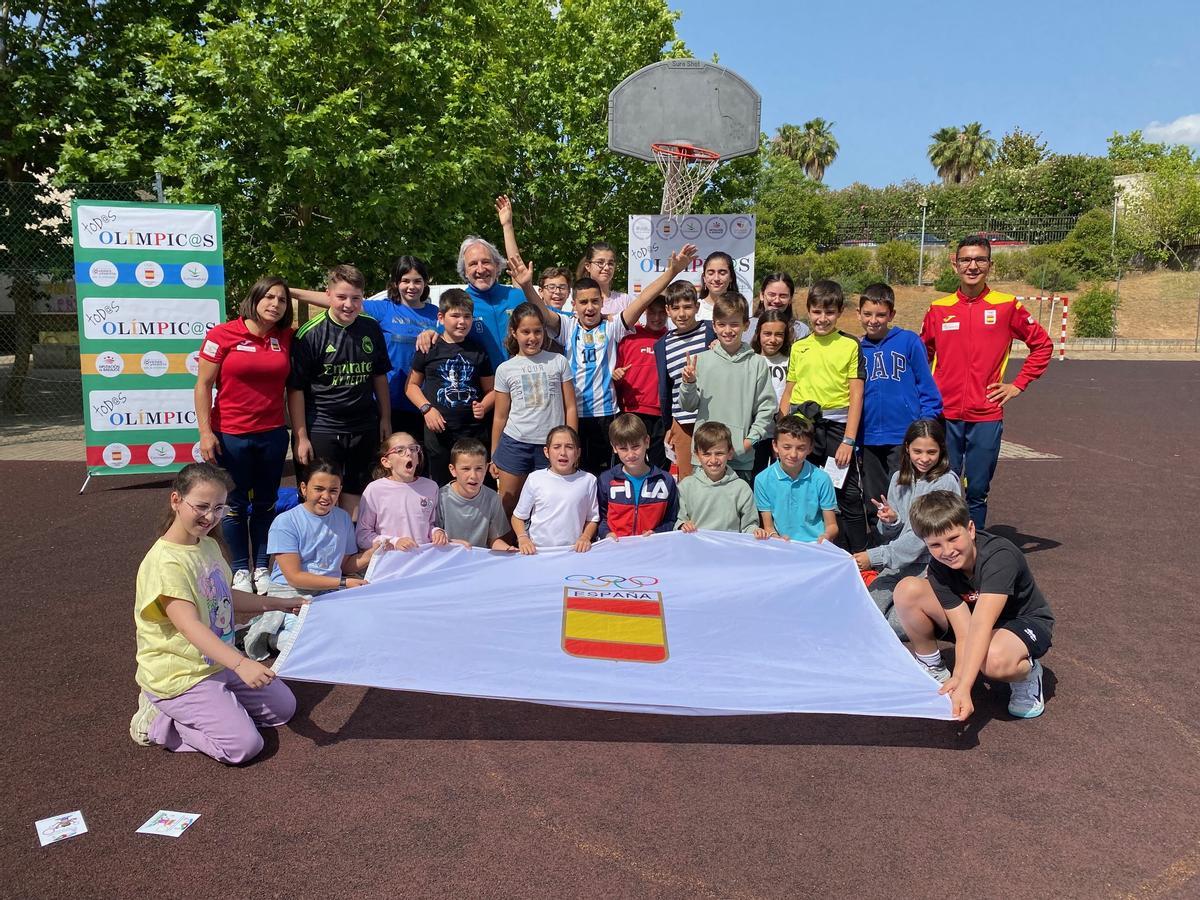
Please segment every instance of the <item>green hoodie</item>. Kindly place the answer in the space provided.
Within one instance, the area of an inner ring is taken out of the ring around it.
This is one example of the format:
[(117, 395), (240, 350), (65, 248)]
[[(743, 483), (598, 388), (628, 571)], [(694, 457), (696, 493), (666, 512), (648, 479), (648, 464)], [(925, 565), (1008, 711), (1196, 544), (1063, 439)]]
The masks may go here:
[[(732, 356), (718, 344), (713, 349), (695, 356), (696, 382), (680, 384), (680, 405), (684, 410), (697, 412), (696, 426), (709, 421), (721, 422), (730, 429), (735, 455), (729, 466), (742, 471), (752, 470), (754, 461), (754, 443), (766, 437), (773, 422), (778, 404), (767, 361), (743, 344)], [(743, 449), (745, 440), (751, 441), (750, 449)], [(693, 465), (699, 464), (693, 453)]]
[(752, 533), (759, 525), (759, 517), (752, 489), (743, 479), (727, 467), (722, 478), (714, 483), (702, 468), (697, 468), (694, 473), (679, 482), (677, 528), (690, 521), (699, 529), (718, 531)]

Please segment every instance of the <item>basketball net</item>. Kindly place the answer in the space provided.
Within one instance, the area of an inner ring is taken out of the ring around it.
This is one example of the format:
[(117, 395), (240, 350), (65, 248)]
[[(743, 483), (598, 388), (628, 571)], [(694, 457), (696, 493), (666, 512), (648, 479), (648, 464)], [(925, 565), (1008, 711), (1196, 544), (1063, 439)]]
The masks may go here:
[(654, 156), (664, 181), (661, 209), (661, 215), (679, 216), (690, 212), (694, 200), (700, 189), (707, 183), (720, 160), (718, 152), (684, 143), (668, 142), (651, 144)]

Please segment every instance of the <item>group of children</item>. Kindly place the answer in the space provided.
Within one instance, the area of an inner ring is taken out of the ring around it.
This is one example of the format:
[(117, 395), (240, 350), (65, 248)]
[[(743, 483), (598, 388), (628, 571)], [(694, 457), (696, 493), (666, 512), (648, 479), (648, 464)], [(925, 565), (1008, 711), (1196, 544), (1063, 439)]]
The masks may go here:
[[(300, 475), (301, 504), (277, 518), (270, 529), (271, 581), (266, 598), (229, 590), (227, 568), (207, 533), (219, 520), (228, 478), (210, 463), (187, 466), (171, 492), (172, 521), (139, 570), (137, 612), (141, 698), (130, 732), (138, 742), (203, 751), (230, 762), (245, 756), (254, 724), (278, 724), (295, 704), (260, 663), (233, 648), (232, 610), (258, 611), (271, 634), (286, 634), (296, 605), (316, 593), (357, 586), (373, 554), (448, 543), (525, 554), (556, 547), (586, 552), (594, 541), (671, 531), (721, 530), (794, 541), (837, 541), (851, 553), (880, 611), (950, 698), (957, 718), (971, 714), (970, 690), (978, 673), (1013, 684), (1009, 712), (1023, 718), (1042, 713), (1040, 657), (1049, 646), (1054, 621), (1020, 551), (1005, 539), (976, 530), (949, 462), (939, 394), (919, 337), (892, 325), (896, 299), (887, 284), (871, 285), (858, 298), (861, 342), (837, 329), (846, 301), (838, 283), (820, 280), (807, 292), (807, 324), (792, 317), (793, 283), (783, 272), (765, 278), (752, 320), (748, 302), (732, 288), (731, 261), (715, 260), (725, 282), (705, 280), (701, 293), (677, 277), (696, 258), (693, 244), (670, 257), (665, 272), (639, 295), (608, 307), (602, 285), (587, 275), (574, 281), (569, 312), (546, 278), (570, 280), (562, 269), (546, 271), (540, 293), (513, 240), (508, 267), (527, 298), (508, 318), (507, 359), (493, 369), (471, 334), (472, 300), (464, 291), (448, 290), (439, 298), (439, 330), (413, 360), (406, 392), (425, 420), (424, 435), (397, 432), (385, 438), (354, 518), (338, 505), (342, 474), (332, 461), (313, 459)], [(240, 723), (228, 746), (214, 747), (211, 732), (218, 700), (204, 699), (202, 721), (193, 721), (177, 705), (179, 678), (167, 685), (152, 674), (170, 662), (184, 666), (193, 686), (221, 670), (222, 712)], [(939, 639), (957, 640), (956, 668), (947, 670), (936, 647)], [(275, 642), (252, 642), (263, 659)]]

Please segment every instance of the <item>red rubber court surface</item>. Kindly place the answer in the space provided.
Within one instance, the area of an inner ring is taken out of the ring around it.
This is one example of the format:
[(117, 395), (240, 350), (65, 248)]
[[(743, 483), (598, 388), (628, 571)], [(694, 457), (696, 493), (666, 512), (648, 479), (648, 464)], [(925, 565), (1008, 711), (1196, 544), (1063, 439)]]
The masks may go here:
[[(301, 708), (294, 722), (271, 736), (260, 760), (229, 769), (197, 754), (176, 755), (131, 744), (126, 729), (135, 704), (132, 592), (136, 566), (151, 541), (165, 492), (119, 479), (100, 479), (79, 499), (79, 464), (0, 463), (5, 492), (4, 760), (0, 776), (0, 896), (138, 896), (771, 897), (1200, 897), (1200, 711), (1195, 536), (1200, 518), (1200, 363), (1055, 362), (1046, 376), (1011, 404), (1005, 438), (1062, 459), (1002, 460), (993, 492), (991, 525), (1021, 542), (1058, 618), (1054, 648), (1047, 657), (1047, 712), (1037, 721), (1014, 721), (1005, 712), (1007, 689), (976, 688), (977, 713), (969, 724), (824, 716), (693, 719), (595, 712), (296, 683)], [(81, 808), (90, 833), (43, 849), (37, 846), (34, 820)], [(160, 807), (203, 814), (179, 840), (133, 834)]]

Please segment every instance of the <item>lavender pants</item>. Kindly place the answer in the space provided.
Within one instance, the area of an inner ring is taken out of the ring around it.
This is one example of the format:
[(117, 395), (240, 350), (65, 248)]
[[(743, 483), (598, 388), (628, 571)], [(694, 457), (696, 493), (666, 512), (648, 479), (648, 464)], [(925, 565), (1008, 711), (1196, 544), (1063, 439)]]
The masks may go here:
[(256, 726), (279, 726), (288, 722), (296, 710), (296, 700), (289, 687), (277, 678), (261, 688), (250, 688), (231, 670), (223, 669), (174, 698), (162, 699), (146, 694), (161, 713), (150, 726), (150, 742), (176, 752), (201, 752), (221, 762), (235, 764), (252, 759), (263, 750), (263, 740)]

